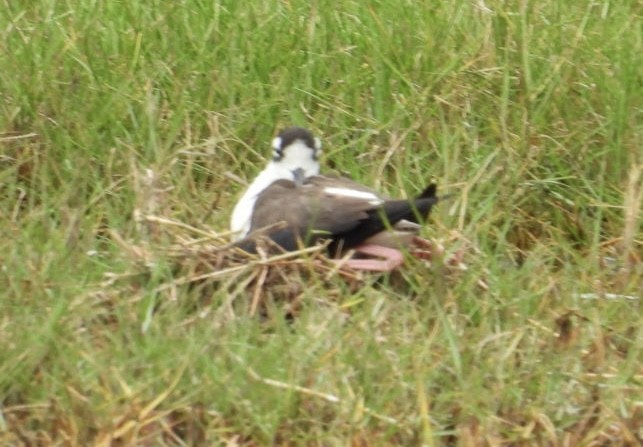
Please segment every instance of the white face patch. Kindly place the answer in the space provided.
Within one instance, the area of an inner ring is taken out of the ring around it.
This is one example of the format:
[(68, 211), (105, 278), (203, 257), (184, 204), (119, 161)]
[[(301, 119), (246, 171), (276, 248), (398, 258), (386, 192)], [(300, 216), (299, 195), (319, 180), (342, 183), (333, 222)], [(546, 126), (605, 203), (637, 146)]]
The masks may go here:
[(311, 175), (315, 175), (319, 173), (319, 162), (314, 156), (314, 149), (309, 147), (301, 140), (296, 140), (284, 148), (283, 147), (279, 160), (275, 160), (275, 164), (278, 164), (282, 169), (286, 169), (291, 172), (297, 169), (302, 169), (306, 177)]
[(334, 196), (339, 196), (344, 197), (364, 200), (369, 202), (369, 204), (376, 205), (382, 204), (385, 201), (376, 195), (370, 192), (356, 190), (347, 188), (335, 187), (327, 187), (323, 189), (325, 193)]

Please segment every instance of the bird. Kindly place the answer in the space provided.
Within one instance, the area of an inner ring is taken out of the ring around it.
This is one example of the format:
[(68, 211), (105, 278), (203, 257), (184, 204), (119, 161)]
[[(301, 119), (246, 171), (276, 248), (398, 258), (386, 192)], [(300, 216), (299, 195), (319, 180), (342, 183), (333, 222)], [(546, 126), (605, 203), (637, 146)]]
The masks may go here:
[(320, 170), (319, 158), (321, 154), (322, 148), (320, 139), (314, 136), (306, 129), (299, 127), (290, 127), (281, 131), (272, 141), (273, 157), (265, 167), (248, 187), (235, 206), (231, 215), (230, 228), (233, 240), (241, 240), (250, 233), (252, 217), (255, 203), (258, 197), (273, 183), (280, 180), (287, 180), (294, 181), (296, 173), (300, 176), (307, 177), (317, 175)]
[[(341, 256), (349, 250), (354, 250), (367, 259), (348, 259), (344, 264), (356, 270), (390, 271), (402, 264), (404, 258), (398, 248), (407, 244), (419, 230), (421, 222), (439, 200), (436, 184), (429, 184), (420, 195), (412, 199), (389, 199), (368, 187), (345, 177), (324, 175), (320, 174), (321, 141), (304, 128), (293, 127), (282, 130), (273, 141), (273, 157), (266, 167), (251, 184), (236, 205), (231, 217), (231, 229), (234, 234), (235, 246), (249, 253), (256, 253), (262, 237), (268, 239), (271, 245), (285, 251), (293, 251), (316, 243), (321, 240), (329, 240), (328, 251), (333, 257)], [(368, 259), (373, 256), (381, 259)]]

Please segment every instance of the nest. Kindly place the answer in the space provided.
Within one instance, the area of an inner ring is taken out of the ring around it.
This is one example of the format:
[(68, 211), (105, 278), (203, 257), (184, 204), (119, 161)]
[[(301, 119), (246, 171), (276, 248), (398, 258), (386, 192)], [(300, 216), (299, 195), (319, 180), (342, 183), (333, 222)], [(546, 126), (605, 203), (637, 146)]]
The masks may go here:
[[(232, 304), (241, 296), (245, 297), (250, 315), (254, 315), (268, 302), (284, 305), (288, 313), (295, 313), (304, 294), (313, 285), (325, 287), (324, 298), (331, 299), (340, 292), (332, 284), (336, 285), (339, 277), (344, 292), (356, 290), (369, 280), (369, 274), (344, 268), (341, 260), (334, 260), (326, 256), (326, 244), (320, 244), (295, 251), (275, 253), (266, 243), (258, 246), (258, 254), (248, 254), (229, 243), (230, 233), (217, 233), (211, 230), (197, 228), (181, 222), (162, 217), (149, 215), (136, 219), (142, 223), (143, 233), (147, 235), (141, 242), (133, 244), (112, 233), (112, 237), (130, 259), (134, 260), (139, 275), (151, 271), (161, 262), (168, 264), (172, 272), (172, 276), (155, 290), (175, 296), (176, 289), (186, 286), (200, 290), (203, 299), (207, 300), (210, 295), (225, 293), (228, 297), (223, 304), (229, 312), (233, 312)], [(108, 281), (112, 283), (135, 274), (111, 275)]]
[[(168, 264), (173, 274), (158, 287), (155, 292), (168, 293), (171, 299), (179, 296), (178, 289), (186, 286), (197, 290), (202, 300), (211, 301), (214, 296), (226, 296), (219, 302), (221, 311), (233, 316), (240, 311), (239, 306), (240, 301), (243, 312), (252, 315), (264, 313), (267, 305), (276, 305), (288, 315), (296, 315), (305, 296), (313, 294), (317, 298), (326, 301), (339, 301), (367, 284), (376, 284), (384, 274), (352, 270), (343, 264), (354, 254), (348, 251), (343, 259), (332, 259), (327, 256), (326, 244), (320, 244), (290, 252), (276, 252), (266, 240), (258, 245), (258, 254), (249, 254), (239, 249), (229, 242), (230, 233), (218, 233), (208, 229), (197, 228), (178, 221), (153, 215), (138, 215), (138, 219), (142, 242), (135, 244), (127, 243), (115, 235), (114, 240), (134, 259), (139, 267), (139, 273), (150, 272), (161, 262)], [(428, 269), (437, 258), (445, 273), (450, 274), (467, 269), (463, 261), (464, 250), (448, 255), (440, 242), (421, 239), (411, 252), (416, 260)], [(393, 272), (388, 283), (403, 287), (404, 277), (398, 272)]]

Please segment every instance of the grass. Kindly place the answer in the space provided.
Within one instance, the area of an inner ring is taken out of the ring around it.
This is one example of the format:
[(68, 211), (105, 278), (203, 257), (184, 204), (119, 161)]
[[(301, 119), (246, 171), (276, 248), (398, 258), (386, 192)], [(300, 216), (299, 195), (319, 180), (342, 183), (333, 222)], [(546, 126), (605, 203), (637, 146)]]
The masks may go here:
[[(0, 8), (0, 435), (3, 445), (459, 445), (638, 445), (643, 435), (641, 340), (642, 72), (641, 7), (638, 2), (377, 1), (151, 2), (54, 1), (4, 2)], [(246, 182), (263, 167), (275, 131), (293, 123), (309, 127), (324, 139), (326, 165), (393, 195), (417, 194), (431, 178), (456, 197), (438, 207), (424, 234), (443, 243), (447, 253), (429, 265), (410, 259), (402, 271), (388, 277), (330, 274), (318, 252), (295, 259), (260, 262), (192, 282), (196, 275), (221, 271), (211, 247), (221, 244), (231, 208)], [(464, 255), (467, 271), (451, 268), (445, 260), (452, 253)]]

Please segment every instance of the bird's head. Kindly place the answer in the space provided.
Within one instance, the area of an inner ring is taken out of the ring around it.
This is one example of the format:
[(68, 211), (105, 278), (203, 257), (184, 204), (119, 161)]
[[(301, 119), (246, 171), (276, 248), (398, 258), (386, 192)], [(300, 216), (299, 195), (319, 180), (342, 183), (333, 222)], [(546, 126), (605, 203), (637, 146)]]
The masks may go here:
[(318, 175), (319, 171), (319, 158), (321, 154), (321, 141), (312, 135), (308, 130), (297, 127), (293, 127), (282, 130), (272, 142), (273, 150), (273, 163), (290, 171), (303, 170), (304, 176)]

